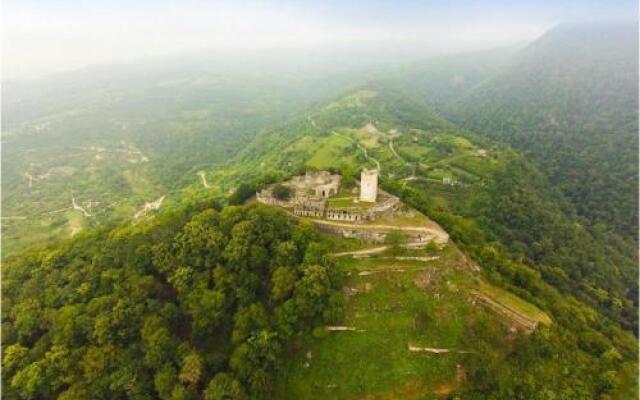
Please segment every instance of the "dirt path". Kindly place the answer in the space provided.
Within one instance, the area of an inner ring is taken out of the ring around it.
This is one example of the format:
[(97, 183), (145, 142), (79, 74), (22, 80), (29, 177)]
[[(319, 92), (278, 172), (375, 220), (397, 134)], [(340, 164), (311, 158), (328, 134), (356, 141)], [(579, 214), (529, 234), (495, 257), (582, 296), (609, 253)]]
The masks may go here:
[(394, 147), (393, 144), (393, 140), (389, 140), (389, 146), (390, 150), (394, 155), (396, 157), (400, 160), (405, 163), (406, 166), (411, 168), (411, 173), (409, 176), (402, 179), (403, 183), (403, 189), (406, 185), (406, 181), (410, 181), (421, 178), (416, 177), (415, 172), (416, 172), (416, 168), (415, 164), (413, 164), (407, 161), (401, 156), (397, 152)]
[(307, 118), (311, 125), (315, 128), (317, 128), (317, 125), (315, 121), (310, 114), (309, 114)]
[(82, 229), (82, 228), (78, 223), (78, 221), (76, 221), (72, 219), (72, 220), (69, 221), (70, 232), (70, 236), (72, 237), (79, 233)]
[(396, 157), (407, 164), (408, 165), (409, 163), (405, 160), (398, 154), (393, 146), (393, 140), (389, 140), (389, 147), (394, 156)]
[(134, 220), (140, 217), (146, 213), (147, 211), (154, 210), (158, 210), (166, 196), (165, 194), (158, 199), (152, 202), (146, 202), (141, 210), (137, 212), (134, 216)]
[(204, 187), (204, 188), (208, 189), (211, 188), (211, 187), (206, 180), (206, 175), (204, 171), (200, 171), (196, 174), (199, 176)]
[(332, 131), (333, 134), (337, 136), (341, 137), (352, 142), (353, 144), (354, 142), (363, 153), (366, 159), (370, 160), (371, 161), (376, 164), (376, 167), (379, 172), (381, 171), (381, 166), (380, 162), (376, 159), (370, 156), (369, 155), (367, 149), (358, 142), (347, 136), (339, 133), (335, 131)]
[(363, 256), (381, 253), (388, 249), (388, 246), (378, 246), (380, 247), (376, 247), (367, 249), (352, 251), (334, 253), (330, 254), (335, 257), (352, 256)]
[(369, 225), (364, 224), (360, 225), (343, 223), (338, 222), (314, 219), (313, 222), (317, 224), (360, 230), (398, 230), (408, 232), (420, 232), (432, 235), (437, 243), (441, 244), (445, 244), (449, 241), (449, 236), (445, 231), (437, 229), (419, 226), (409, 227), (400, 227), (392, 225), (379, 225), (375, 224)]
[[(334, 253), (330, 254), (335, 257), (350, 256), (364, 256), (376, 254), (381, 253), (388, 249), (390, 246), (381, 246), (367, 249), (352, 251)], [(401, 247), (411, 249), (420, 248), (424, 247), (428, 243), (425, 241), (421, 242), (415, 242), (406, 244)], [(405, 259), (414, 259), (419, 260), (426, 259), (426, 257), (396, 257), (394, 258), (402, 260)]]
[(81, 211), (86, 217), (90, 217), (93, 216), (82, 207), (77, 204), (75, 200), (75, 197), (72, 196), (72, 207), (73, 209)]
[(412, 267), (399, 267), (395, 265), (390, 265), (390, 266), (375, 268), (377, 269), (359, 271), (357, 274), (359, 276), (369, 276), (374, 274), (385, 273), (391, 273), (389, 272), (395, 273), (416, 272), (428, 270), (433, 267), (418, 266)]
[(356, 331), (356, 328), (351, 326), (326, 326), (326, 330), (329, 331)]
[(34, 178), (29, 172), (25, 172), (25, 176), (29, 179), (29, 188), (32, 188), (33, 184)]
[(58, 213), (66, 211), (71, 210), (74, 208), (72, 207), (67, 207), (63, 208), (50, 211), (46, 211), (42, 213), (41, 214), (45, 215)]

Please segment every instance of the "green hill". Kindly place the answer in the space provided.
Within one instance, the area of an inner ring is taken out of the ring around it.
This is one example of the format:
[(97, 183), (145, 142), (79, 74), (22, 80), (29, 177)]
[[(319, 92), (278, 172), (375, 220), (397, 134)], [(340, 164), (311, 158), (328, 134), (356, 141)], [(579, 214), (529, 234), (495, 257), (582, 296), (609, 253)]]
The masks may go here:
[(508, 288), (549, 313), (564, 328), (573, 332), (575, 345), (569, 353), (601, 355), (593, 346), (592, 339), (616, 336), (633, 355), (630, 345), (635, 340), (617, 327), (617, 323), (630, 330), (636, 326), (634, 278), (637, 271), (633, 247), (614, 233), (595, 229), (583, 224), (575, 209), (535, 166), (522, 155), (505, 146), (456, 128), (433, 112), (397, 92), (375, 87), (352, 92), (327, 105), (316, 108), (296, 122), (262, 134), (225, 168), (210, 172), (209, 179), (224, 188), (244, 186), (243, 192), (249, 197), (258, 184), (280, 180), (315, 166), (331, 166), (348, 178), (356, 176), (360, 168), (381, 165), (383, 186), (443, 225), (458, 245), (482, 266), (488, 279), (498, 285)]
[(470, 227), (481, 230), (487, 242), (469, 236), (470, 244), (484, 246), (495, 242), (514, 258), (536, 269), (546, 281), (566, 291), (576, 294), (629, 328), (635, 326), (635, 291), (630, 285), (637, 270), (632, 243), (611, 232), (585, 225), (574, 208), (542, 173), (521, 155), (506, 147), (460, 130), (423, 106), (393, 91), (367, 89), (355, 92), (317, 109), (292, 124), (262, 134), (226, 167), (208, 174), (210, 182), (219, 182), (221, 193), (244, 182), (271, 181), (293, 175), (311, 167), (332, 167), (347, 177), (354, 177), (363, 166), (376, 167), (375, 159), (382, 165), (383, 182), (389, 189), (406, 198), (415, 198), (412, 204), (445, 225), (448, 230), (461, 230), (459, 239), (463, 239)]
[[(634, 63), (627, 58), (629, 31), (565, 26), (516, 54), (519, 62), (506, 66), (503, 51), (488, 55), (477, 69), (464, 60), (428, 66), (435, 73), (410, 90), (394, 76), (360, 85), (354, 69), (325, 71), (312, 60), (307, 70), (281, 81), (282, 65), (257, 76), (255, 69), (230, 71), (227, 64), (202, 69), (200, 60), (186, 66), (119, 71), (131, 79), (78, 80), (77, 89), (52, 102), (50, 95), (36, 96), (37, 85), (9, 88), (34, 102), (20, 111), (20, 101), (5, 106), (11, 111), (3, 137), (3, 219), (3, 249), (10, 249), (3, 259), (3, 395), (18, 399), (233, 399), (256, 398), (550, 399), (637, 398), (637, 249), (629, 231), (634, 225), (621, 217), (635, 200), (624, 185), (637, 167), (631, 154), (633, 120), (628, 87)], [(258, 189), (313, 169), (329, 169), (342, 175), (343, 195), (350, 192), (362, 168), (379, 168), (381, 188), (399, 197), (414, 217), (386, 217), (378, 224), (439, 224), (451, 238), (444, 247), (404, 248), (401, 230), (381, 251), (368, 254), (353, 253), (379, 244), (320, 233), (306, 218), (295, 218), (272, 207), (249, 204)], [(603, 57), (616, 57), (619, 80), (600, 68)], [(577, 201), (579, 186), (606, 197), (585, 194), (585, 205)], [(468, 80), (448, 80), (460, 72)], [(609, 208), (589, 205), (602, 200)], [(57, 91), (44, 85), (43, 95)], [(620, 208), (609, 207), (618, 197)]]
[[(315, 108), (282, 127), (260, 133), (241, 153), (213, 170), (204, 170), (208, 187), (197, 181), (181, 191), (174, 213), (163, 211), (154, 218), (142, 218), (138, 224), (86, 235), (49, 249), (33, 250), (10, 258), (4, 271), (4, 386), (18, 398), (51, 397), (62, 393), (69, 398), (106, 398), (143, 393), (152, 398), (218, 398), (223, 395), (289, 398), (382, 398), (513, 397), (540, 398), (541, 394), (578, 398), (635, 396), (637, 339), (621, 328), (633, 309), (625, 282), (614, 274), (635, 274), (632, 253), (604, 231), (599, 238), (579, 224), (571, 205), (547, 185), (546, 178), (521, 155), (507, 147), (458, 129), (418, 102), (379, 86), (355, 90)], [(442, 225), (454, 241), (445, 247), (405, 250), (405, 260), (388, 251), (363, 259), (322, 255), (352, 250), (369, 244), (320, 235), (310, 227), (263, 205), (210, 211), (212, 200), (226, 201), (229, 188), (235, 189), (230, 202), (243, 202), (263, 183), (278, 181), (313, 167), (330, 165), (341, 172), (346, 185), (364, 167), (380, 166), (382, 186)], [(531, 333), (518, 333), (510, 327), (540, 321)], [(591, 259), (594, 267), (578, 269), (580, 257)], [(326, 325), (346, 330), (329, 331)]]

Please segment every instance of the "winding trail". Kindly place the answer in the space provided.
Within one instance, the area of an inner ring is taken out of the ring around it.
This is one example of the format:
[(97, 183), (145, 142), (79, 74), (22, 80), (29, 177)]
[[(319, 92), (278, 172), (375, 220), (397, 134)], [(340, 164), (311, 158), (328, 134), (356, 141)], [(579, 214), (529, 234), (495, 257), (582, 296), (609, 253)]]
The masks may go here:
[(78, 205), (75, 200), (75, 197), (72, 196), (72, 208), (79, 211), (83, 212), (84, 216), (89, 217), (93, 216), (88, 212), (87, 213), (86, 209)]
[[(330, 254), (335, 257), (350, 256), (366, 256), (381, 253), (388, 249), (390, 247), (385, 245), (386, 246), (381, 246), (360, 250), (342, 252), (334, 253)], [(420, 242), (416, 242), (408, 243), (401, 246), (408, 249), (413, 249), (420, 248), (424, 247), (429, 242), (424, 241)], [(426, 257), (394, 257), (397, 259), (412, 259), (421, 260)]]
[(32, 188), (33, 184), (34, 178), (29, 172), (25, 172), (25, 176), (29, 179), (29, 188)]
[(370, 160), (376, 164), (376, 167), (379, 172), (381, 171), (381, 165), (379, 161), (373, 157), (368, 154), (367, 149), (358, 142), (347, 136), (339, 133), (335, 131), (332, 131), (332, 134), (350, 141), (353, 143), (355, 143), (358, 147), (363, 153), (366, 159)]
[(402, 179), (403, 183), (403, 189), (406, 185), (406, 182), (414, 180), (419, 178), (415, 176), (416, 168), (415, 164), (413, 164), (407, 161), (401, 156), (397, 152), (394, 147), (393, 144), (393, 140), (389, 139), (389, 147), (391, 151), (394, 155), (396, 157), (403, 162), (404, 162), (406, 166), (411, 168), (411, 175)]
[(357, 225), (324, 220), (320, 220), (314, 219), (313, 222), (319, 224), (351, 229), (364, 230), (398, 230), (408, 232), (422, 232), (433, 236), (435, 241), (440, 244), (445, 244), (449, 241), (449, 236), (444, 230), (420, 226), (400, 227), (392, 225), (374, 224), (359, 224)]
[(396, 151), (393, 146), (393, 140), (390, 139), (389, 142), (389, 147), (391, 151), (394, 155), (396, 157), (407, 164), (408, 165), (409, 163), (400, 156)]
[(150, 210), (158, 210), (166, 196), (165, 194), (158, 199), (152, 202), (146, 202), (143, 207), (143, 208), (134, 215), (134, 219), (136, 219), (140, 217)]
[(317, 125), (315, 121), (311, 115), (312, 114), (308, 114), (307, 118), (311, 125), (315, 128), (317, 128)]
[(206, 175), (204, 171), (200, 171), (196, 173), (199, 176), (204, 187), (204, 188), (208, 189), (211, 188), (211, 187), (206, 180)]

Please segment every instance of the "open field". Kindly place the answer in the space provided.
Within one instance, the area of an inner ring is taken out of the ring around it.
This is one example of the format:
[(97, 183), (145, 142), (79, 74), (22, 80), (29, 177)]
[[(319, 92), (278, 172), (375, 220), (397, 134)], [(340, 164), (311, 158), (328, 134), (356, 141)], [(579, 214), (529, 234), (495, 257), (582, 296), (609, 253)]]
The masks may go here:
[(307, 162), (308, 166), (320, 169), (325, 169), (339, 164), (342, 160), (342, 155), (346, 148), (351, 147), (351, 142), (343, 137), (336, 135), (330, 135), (314, 146), (318, 149), (312, 157)]
[[(460, 354), (434, 355), (415, 354), (408, 350), (409, 343), (427, 344), (436, 347), (462, 347), (461, 338), (464, 328), (464, 316), (469, 310), (464, 298), (451, 293), (439, 300), (426, 294), (412, 282), (422, 272), (386, 272), (363, 276), (356, 274), (360, 267), (355, 267), (345, 283), (346, 310), (345, 317), (338, 325), (354, 326), (357, 331), (328, 333), (326, 337), (300, 342), (300, 349), (292, 355), (294, 359), (285, 373), (284, 386), (282, 390), (283, 398), (298, 399), (349, 398), (372, 394), (374, 398), (384, 398), (391, 390), (402, 391), (402, 398), (423, 398), (424, 393), (434, 392), (442, 387), (456, 385), (455, 377), (456, 365), (462, 361)], [(436, 324), (431, 322), (441, 314), (456, 314), (446, 322), (440, 321)], [(393, 263), (393, 268), (408, 264)], [(411, 386), (415, 390), (405, 390)], [(390, 267), (380, 265), (382, 269)]]

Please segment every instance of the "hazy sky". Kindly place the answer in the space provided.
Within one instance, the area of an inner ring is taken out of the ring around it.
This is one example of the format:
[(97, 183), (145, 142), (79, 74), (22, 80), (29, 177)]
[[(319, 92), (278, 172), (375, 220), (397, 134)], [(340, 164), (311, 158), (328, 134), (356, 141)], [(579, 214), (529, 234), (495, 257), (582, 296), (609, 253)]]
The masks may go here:
[(552, 0), (539, 1), (517, 0), (450, 0), (300, 1), (281, 1), (127, 0), (3, 0), (2, 25), (3, 79), (35, 77), (93, 64), (220, 47), (247, 49), (278, 47), (318, 47), (369, 45), (413, 45), (436, 51), (455, 51), (510, 44), (534, 39), (550, 27), (561, 22), (592, 20), (637, 19), (637, 2), (633, 0)]

